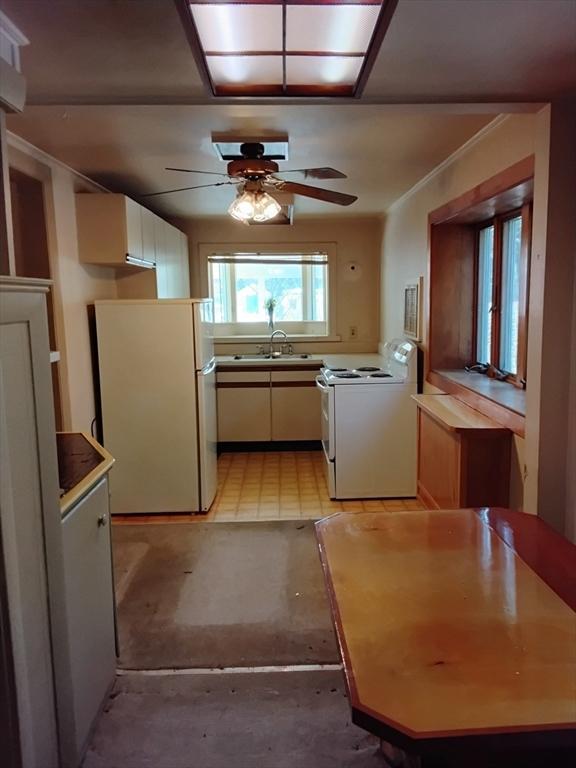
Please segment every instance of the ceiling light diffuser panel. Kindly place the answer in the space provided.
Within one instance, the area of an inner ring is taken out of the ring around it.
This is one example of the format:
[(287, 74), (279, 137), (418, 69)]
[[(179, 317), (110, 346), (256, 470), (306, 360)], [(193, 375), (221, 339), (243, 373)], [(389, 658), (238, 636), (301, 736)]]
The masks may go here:
[(189, 38), (206, 80), (214, 96), (293, 96), (349, 97), (360, 95), (398, 0), (294, 0), (287, 2), (272, 0), (195, 2), (185, 1)]

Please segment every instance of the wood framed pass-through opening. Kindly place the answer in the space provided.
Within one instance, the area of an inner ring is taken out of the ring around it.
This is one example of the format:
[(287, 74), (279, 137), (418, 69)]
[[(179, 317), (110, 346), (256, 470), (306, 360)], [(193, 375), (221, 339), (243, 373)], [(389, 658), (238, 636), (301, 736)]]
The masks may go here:
[[(14, 168), (10, 168), (9, 172), (12, 213), (14, 248), (15, 270), (18, 277), (45, 279), (52, 279), (50, 264), (44, 190), (43, 182)], [(56, 360), (52, 365), (52, 380), (56, 426), (57, 430), (61, 431), (63, 427), (59, 370), (59, 364)], [(54, 299), (52, 289), (46, 295), (46, 301), (50, 349), (55, 353), (58, 349), (54, 313)]]
[[(533, 193), (534, 157), (530, 156), (512, 166), (429, 214), (429, 291), (426, 356), (426, 381), (451, 394), (521, 435), (524, 431), (524, 388), (526, 384), (527, 309), (531, 226), (531, 204)], [(518, 304), (518, 315), (514, 320), (516, 370), (505, 367), (500, 338), (503, 322), (503, 229), (514, 216), (521, 220), (521, 241), (518, 246), (519, 278), (519, 296), (514, 298), (514, 309)], [(484, 309), (485, 321), (491, 352), (487, 361), (478, 360), (479, 316), (479, 283), (482, 279), (479, 269), (480, 231), (488, 227), (493, 227), (493, 283), (490, 287), (491, 296)], [(466, 372), (470, 369), (486, 375), (474, 376)]]

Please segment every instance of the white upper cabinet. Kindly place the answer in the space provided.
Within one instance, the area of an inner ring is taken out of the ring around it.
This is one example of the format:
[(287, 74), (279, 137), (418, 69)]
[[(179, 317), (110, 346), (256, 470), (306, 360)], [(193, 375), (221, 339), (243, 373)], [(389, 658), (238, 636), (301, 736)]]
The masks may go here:
[(156, 264), (156, 248), (155, 235), (157, 227), (155, 221), (159, 218), (151, 211), (141, 206), (142, 240), (142, 258), (148, 262)]
[[(78, 237), (80, 260), (85, 263), (113, 266), (129, 266), (119, 281), (120, 295), (125, 298), (190, 298), (188, 243), (186, 235), (152, 212), (122, 194), (94, 193), (78, 193), (76, 198)], [(136, 272), (137, 267), (155, 266), (157, 270), (142, 280), (141, 268)]]
[(77, 228), (80, 260), (85, 263), (116, 266), (125, 264), (127, 255), (136, 259), (145, 258), (143, 247), (142, 206), (122, 194), (78, 193), (76, 197)]
[(167, 277), (168, 273), (167, 264), (169, 259), (168, 258), (166, 238), (166, 230), (168, 225), (164, 220), (157, 216), (154, 221), (155, 229), (156, 267), (156, 282), (157, 298), (169, 298), (169, 286)]
[[(157, 255), (156, 264), (158, 298), (190, 298), (189, 270), (187, 240), (186, 236), (179, 230), (161, 219), (157, 231)], [(187, 246), (183, 249), (183, 238)], [(162, 249), (159, 257), (158, 248)]]
[(180, 272), (180, 288), (183, 296), (187, 297), (190, 296), (190, 266), (189, 261), (188, 238), (184, 233), (178, 230), (180, 250), (180, 263), (181, 267)]

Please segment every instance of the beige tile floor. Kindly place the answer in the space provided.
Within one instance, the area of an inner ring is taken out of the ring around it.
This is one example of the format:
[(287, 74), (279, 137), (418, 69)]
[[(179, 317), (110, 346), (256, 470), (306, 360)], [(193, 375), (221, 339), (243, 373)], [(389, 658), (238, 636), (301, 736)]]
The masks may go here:
[(316, 519), (340, 511), (392, 511), (423, 508), (416, 499), (399, 499), (334, 501), (329, 498), (323, 471), (323, 453), (318, 451), (298, 452), (225, 453), (220, 456), (218, 464), (219, 476), (219, 488), (211, 510), (204, 520), (223, 521), (244, 521), (290, 519)]
[(333, 501), (329, 497), (323, 471), (324, 454), (320, 451), (304, 452), (267, 452), (223, 453), (218, 460), (218, 491), (210, 511), (205, 515), (176, 514), (154, 515), (114, 515), (114, 524), (205, 522), (242, 522), (269, 521), (283, 519), (318, 519), (339, 511), (359, 512), (366, 511), (394, 511), (424, 509), (417, 499), (380, 499), (341, 501)]

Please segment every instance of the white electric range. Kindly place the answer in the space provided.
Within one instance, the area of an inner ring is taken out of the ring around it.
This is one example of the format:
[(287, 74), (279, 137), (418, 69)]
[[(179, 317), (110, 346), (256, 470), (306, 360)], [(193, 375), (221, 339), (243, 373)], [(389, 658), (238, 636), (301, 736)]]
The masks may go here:
[(410, 341), (395, 339), (385, 344), (381, 367), (363, 364), (351, 369), (331, 367), (322, 368), (315, 382), (322, 393), (322, 440), (326, 463), (325, 467), (330, 498), (338, 499), (401, 497), (416, 496), (416, 434), (417, 424), (416, 405), (410, 395), (417, 393), (417, 358), (415, 345)]

